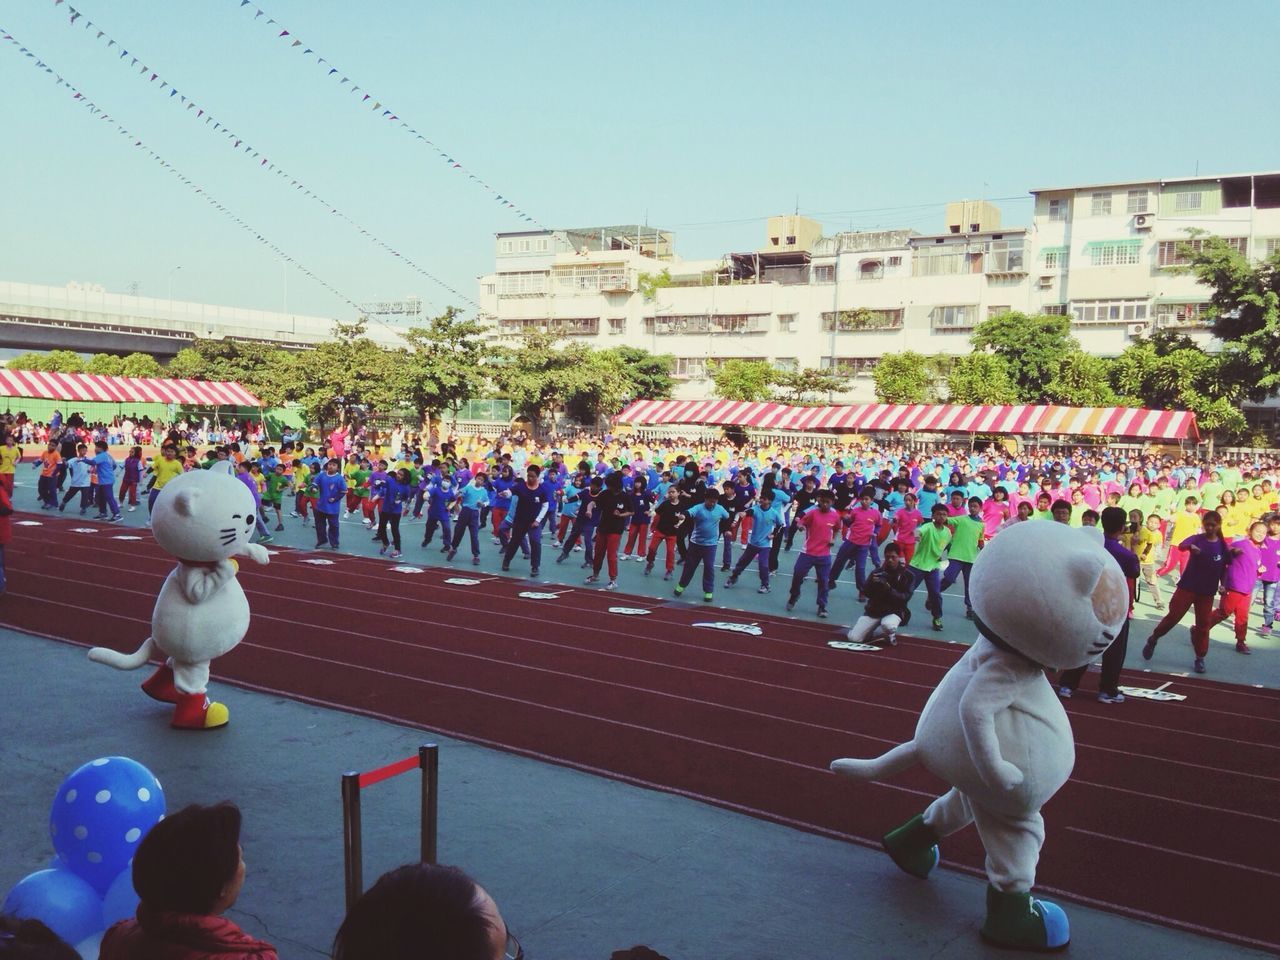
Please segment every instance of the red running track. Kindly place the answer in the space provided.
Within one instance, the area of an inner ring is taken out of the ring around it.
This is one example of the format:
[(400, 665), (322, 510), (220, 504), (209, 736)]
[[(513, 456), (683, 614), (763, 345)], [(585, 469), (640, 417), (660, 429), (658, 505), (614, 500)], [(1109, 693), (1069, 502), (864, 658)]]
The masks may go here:
[[(871, 756), (911, 736), (919, 709), (963, 647), (909, 637), (892, 651), (857, 653), (829, 649), (835, 626), (688, 606), (648, 598), (540, 585), (555, 601), (519, 598), (530, 583), (440, 567), (403, 575), (381, 560), (280, 549), (266, 568), (243, 562), (240, 577), (255, 612), (246, 642), (214, 665), (216, 679), (424, 728), (716, 804), (809, 831), (866, 845), (925, 806), (944, 786), (920, 769), (885, 784), (852, 784), (826, 772), (835, 756)], [(1264, 949), (1280, 950), (1280, 912), (1263, 906), (1280, 902), (1275, 805), (1280, 793), (1280, 692), (1135, 672), (1124, 679), (1131, 686), (1154, 686), (1168, 679), (1189, 699), (1178, 704), (1131, 700), (1118, 709), (1079, 697), (1068, 705), (1079, 753), (1073, 777), (1044, 810), (1049, 829), (1037, 889), (1120, 913)], [(8, 550), (9, 588), (0, 612), (6, 626), (79, 643), (90, 615), (98, 638), (119, 650), (133, 650), (147, 635), (154, 596), (174, 562), (150, 540), (115, 540), (139, 532), (93, 524), (97, 534), (76, 534), (69, 524), (47, 522), (40, 538), (21, 537)], [(945, 841), (944, 864), (981, 877), (983, 856), (974, 830)], [(760, 637), (691, 626), (707, 618), (760, 624)], [(648, 617), (609, 614), (611, 604), (651, 609)], [(446, 585), (449, 575), (486, 579), (475, 587)]]

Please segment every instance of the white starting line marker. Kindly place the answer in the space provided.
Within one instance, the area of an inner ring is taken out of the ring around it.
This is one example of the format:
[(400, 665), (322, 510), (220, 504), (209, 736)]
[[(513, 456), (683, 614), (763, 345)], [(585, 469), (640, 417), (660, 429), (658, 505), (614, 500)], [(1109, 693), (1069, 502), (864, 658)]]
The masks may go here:
[(100, 531), (96, 528), (87, 528), (80, 527), (76, 528), (72, 528), (72, 532), (84, 534), (94, 534)]
[(329, 559), (321, 558), (313, 558), (311, 559), (304, 559), (299, 562), (312, 565), (334, 565), (334, 561)]
[(1173, 681), (1169, 681), (1156, 688), (1141, 688), (1125, 686), (1119, 687), (1119, 691), (1126, 696), (1162, 702), (1182, 701), (1187, 699), (1187, 696), (1170, 692), (1165, 689), (1170, 686)]
[(756, 624), (750, 624), (718, 621), (716, 622), (696, 622), (691, 625), (695, 627), (703, 627), (733, 632), (742, 633), (754, 636), (761, 636), (763, 633), (762, 629)]
[(131, 535), (117, 535), (111, 538), (118, 541), (138, 541), (143, 539), (143, 537)]
[(471, 586), (492, 580), (497, 579), (493, 577), (479, 578), (455, 577), (449, 577), (444, 580), (443, 583), (454, 585)]
[(25, 526), (39, 526), (44, 524), (40, 521), (30, 520), (22, 520), (18, 521), (14, 521), (16, 525)]
[(612, 606), (608, 608), (608, 612), (616, 614), (636, 616), (649, 615), (652, 611), (648, 609), (616, 606)]
[(846, 650), (874, 652), (881, 651), (883, 648), (879, 646), (849, 641), (829, 641), (828, 646), (835, 649)]
[(396, 572), (404, 574), (420, 574), (426, 572), (421, 568), (405, 565), (399, 565), (391, 568), (391, 572)]
[(573, 592), (566, 590), (558, 593), (533, 591), (522, 591), (517, 594), (522, 598), (543, 600), (558, 599), (563, 595)]

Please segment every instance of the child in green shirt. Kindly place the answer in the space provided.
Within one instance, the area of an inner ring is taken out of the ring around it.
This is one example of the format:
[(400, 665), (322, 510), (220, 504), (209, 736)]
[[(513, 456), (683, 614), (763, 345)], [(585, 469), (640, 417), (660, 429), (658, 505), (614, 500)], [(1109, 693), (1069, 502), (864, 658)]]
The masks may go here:
[(952, 540), (952, 532), (948, 524), (948, 507), (944, 504), (936, 503), (931, 510), (931, 523), (918, 528), (916, 547), (907, 569), (912, 578), (911, 587), (912, 594), (922, 581), (926, 584), (927, 592), (926, 608), (933, 616), (933, 630), (938, 631), (943, 629), (941, 591), (941, 566), (943, 554)]
[(948, 552), (948, 566), (939, 587), (943, 593), (962, 576), (964, 581), (964, 598), (967, 619), (974, 619), (969, 590), (971, 572), (985, 534), (982, 513), (982, 500), (976, 496), (968, 499), (968, 515), (950, 518), (949, 522), (952, 532), (952, 538)]

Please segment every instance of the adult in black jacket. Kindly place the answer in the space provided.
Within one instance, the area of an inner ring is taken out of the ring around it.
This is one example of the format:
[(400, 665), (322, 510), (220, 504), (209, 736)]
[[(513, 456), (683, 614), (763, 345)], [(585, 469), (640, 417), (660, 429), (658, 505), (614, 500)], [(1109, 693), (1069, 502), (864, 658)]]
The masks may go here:
[(896, 644), (896, 630), (909, 621), (908, 603), (911, 593), (912, 577), (905, 564), (899, 545), (894, 541), (884, 547), (884, 563), (873, 571), (863, 587), (868, 598), (864, 612), (849, 630), (847, 636), (849, 641), (859, 643), (875, 643), (879, 641), (891, 646)]

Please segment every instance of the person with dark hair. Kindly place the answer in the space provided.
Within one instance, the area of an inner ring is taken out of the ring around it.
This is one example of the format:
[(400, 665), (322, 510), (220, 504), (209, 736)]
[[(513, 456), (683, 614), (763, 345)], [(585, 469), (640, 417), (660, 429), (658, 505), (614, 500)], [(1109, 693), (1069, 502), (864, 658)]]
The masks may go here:
[(222, 803), (211, 806), (190, 805), (156, 824), (140, 842), (132, 866), (133, 885), (141, 900), (135, 918), (122, 921), (109, 928), (102, 940), (99, 960), (278, 960), (274, 946), (251, 937), (222, 915), (237, 901), (246, 876), (240, 843), (241, 813), (233, 803)]
[(411, 864), (385, 873), (350, 909), (335, 937), (332, 960), (522, 960), (524, 953), (518, 941), (510, 934), (493, 898), (467, 874), (453, 866)]
[(21, 919), (0, 914), (0, 956), (6, 960), (80, 960), (80, 954), (42, 922), (34, 919)]

